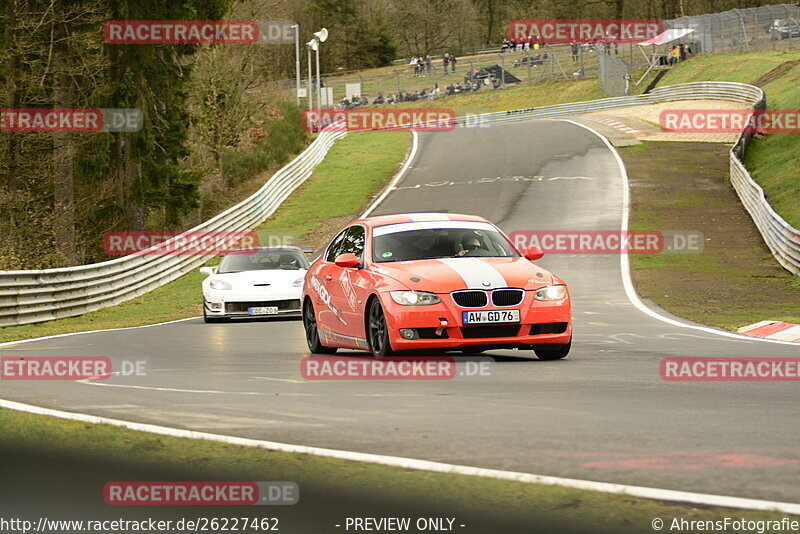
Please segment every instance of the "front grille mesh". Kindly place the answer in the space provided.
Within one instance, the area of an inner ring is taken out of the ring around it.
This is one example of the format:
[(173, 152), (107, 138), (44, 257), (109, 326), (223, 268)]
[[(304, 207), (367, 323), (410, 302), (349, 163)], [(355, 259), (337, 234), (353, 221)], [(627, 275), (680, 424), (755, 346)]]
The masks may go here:
[(524, 297), (524, 290), (520, 289), (500, 289), (492, 292), (492, 303), (496, 306), (514, 306), (520, 304)]
[(247, 312), (248, 308), (255, 307), (277, 307), (279, 311), (300, 311), (300, 299), (286, 299), (288, 300), (265, 301), (226, 302), (225, 306), (226, 312)]
[(493, 325), (489, 326), (460, 327), (462, 337), (466, 339), (485, 338), (516, 337), (519, 330), (519, 325)]
[(452, 297), (455, 303), (461, 307), (474, 308), (483, 307), (487, 305), (488, 299), (485, 291), (476, 290), (474, 291), (461, 291), (452, 293)]

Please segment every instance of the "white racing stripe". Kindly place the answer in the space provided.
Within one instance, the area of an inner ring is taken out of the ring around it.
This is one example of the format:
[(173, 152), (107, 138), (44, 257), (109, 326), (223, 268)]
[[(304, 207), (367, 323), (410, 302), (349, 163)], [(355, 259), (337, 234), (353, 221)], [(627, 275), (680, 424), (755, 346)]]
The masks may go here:
[(444, 258), (436, 260), (445, 264), (455, 271), (462, 279), (469, 289), (491, 289), (508, 287), (508, 283), (500, 272), (488, 263), (478, 258)]

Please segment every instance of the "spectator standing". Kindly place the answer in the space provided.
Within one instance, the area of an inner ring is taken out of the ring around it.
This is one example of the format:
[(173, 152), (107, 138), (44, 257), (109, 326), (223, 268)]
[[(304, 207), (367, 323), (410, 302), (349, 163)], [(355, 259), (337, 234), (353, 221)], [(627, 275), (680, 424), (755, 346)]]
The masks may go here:
[(451, 71), (454, 75), (456, 71), (456, 67), (457, 59), (454, 55), (451, 55), (450, 59), (451, 67)]
[(445, 76), (449, 75), (448, 74), (448, 66), (450, 61), (450, 57), (449, 53), (445, 53), (443, 59), (443, 71)]
[(669, 56), (669, 64), (672, 65), (676, 64), (678, 61), (680, 52), (678, 46), (676, 46), (670, 51)]
[(431, 56), (427, 54), (425, 61), (425, 65), (427, 72), (427, 74), (431, 74), (432, 67), (432, 63)]
[(570, 44), (571, 53), (573, 62), (578, 62), (578, 55), (579, 51), (578, 44), (576, 41), (572, 41)]

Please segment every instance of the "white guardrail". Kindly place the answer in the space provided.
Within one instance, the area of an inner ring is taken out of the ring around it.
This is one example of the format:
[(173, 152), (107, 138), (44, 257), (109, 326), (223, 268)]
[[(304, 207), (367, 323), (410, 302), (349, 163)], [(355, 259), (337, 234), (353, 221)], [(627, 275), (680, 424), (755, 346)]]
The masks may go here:
[[(207, 255), (186, 256), (137, 254), (95, 264), (46, 270), (0, 271), (0, 326), (26, 324), (79, 315), (126, 301), (172, 281), (207, 261)], [(696, 82), (658, 88), (649, 94), (483, 114), (470, 119), (493, 123), (566, 116), (669, 101), (708, 99), (735, 101), (760, 109), (765, 108), (765, 95), (761, 89), (750, 85), (728, 82)], [(347, 134), (341, 126), (328, 127), (323, 130), (309, 147), (295, 159), (276, 173), (259, 191), (235, 206), (187, 232), (210, 231), (240, 231), (253, 229), (269, 217), (288, 196), (311, 175), (313, 169), (323, 158), (334, 141)], [(800, 232), (778, 216), (768, 203), (760, 186), (754, 182), (740, 160), (752, 135), (742, 133), (730, 153), (730, 171), (732, 183), (776, 259), (793, 274), (800, 274)], [(471, 120), (460, 116), (459, 121)]]

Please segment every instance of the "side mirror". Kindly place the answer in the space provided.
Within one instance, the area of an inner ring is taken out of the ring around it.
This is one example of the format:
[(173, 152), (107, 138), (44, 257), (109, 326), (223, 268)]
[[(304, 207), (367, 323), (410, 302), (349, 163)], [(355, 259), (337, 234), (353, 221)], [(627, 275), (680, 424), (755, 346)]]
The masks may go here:
[(352, 253), (344, 253), (336, 257), (334, 262), (336, 266), (346, 268), (350, 268), (359, 267), (360, 263), (357, 257)]
[(214, 274), (214, 268), (212, 267), (201, 267), (199, 270), (200, 273), (209, 276)]
[(540, 259), (544, 256), (544, 253), (540, 247), (536, 246), (529, 246), (524, 250), (523, 256), (530, 261), (534, 261)]

